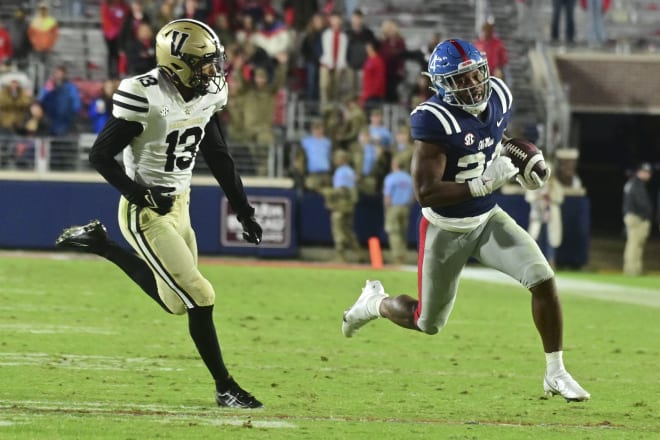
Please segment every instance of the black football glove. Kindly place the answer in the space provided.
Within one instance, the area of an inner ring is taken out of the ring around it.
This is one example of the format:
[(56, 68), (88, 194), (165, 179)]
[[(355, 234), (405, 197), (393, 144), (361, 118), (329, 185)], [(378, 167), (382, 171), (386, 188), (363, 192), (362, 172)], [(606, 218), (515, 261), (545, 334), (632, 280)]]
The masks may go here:
[(262, 228), (256, 220), (254, 215), (248, 215), (243, 217), (238, 215), (237, 218), (242, 225), (243, 229), (242, 235), (244, 240), (250, 243), (256, 244), (256, 245), (260, 244), (262, 237)]
[(172, 208), (174, 201), (174, 197), (168, 194), (176, 189), (172, 187), (156, 186), (148, 188), (142, 186), (129, 194), (125, 195), (128, 201), (141, 207), (152, 209), (160, 215), (166, 215)]

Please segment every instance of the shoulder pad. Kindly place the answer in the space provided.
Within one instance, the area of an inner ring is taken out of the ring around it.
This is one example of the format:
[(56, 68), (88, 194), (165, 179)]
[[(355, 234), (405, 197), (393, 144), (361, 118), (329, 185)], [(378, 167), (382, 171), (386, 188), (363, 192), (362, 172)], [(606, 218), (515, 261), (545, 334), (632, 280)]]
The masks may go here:
[[(130, 121), (143, 122), (147, 119), (150, 108), (148, 99), (144, 82), (139, 79), (143, 77), (133, 77), (122, 80), (118, 88), (113, 95), (113, 117)], [(158, 81), (154, 78), (154, 86)]]
[(412, 135), (414, 139), (427, 140), (442, 140), (449, 136), (460, 133), (462, 129), (458, 121), (451, 111), (444, 106), (435, 102), (427, 101), (417, 106), (411, 114), (410, 121)]
[(502, 110), (502, 114), (506, 114), (511, 108), (512, 104), (512, 94), (505, 82), (498, 78), (493, 76), (490, 77), (492, 89), (495, 93), (494, 94), (501, 103)]

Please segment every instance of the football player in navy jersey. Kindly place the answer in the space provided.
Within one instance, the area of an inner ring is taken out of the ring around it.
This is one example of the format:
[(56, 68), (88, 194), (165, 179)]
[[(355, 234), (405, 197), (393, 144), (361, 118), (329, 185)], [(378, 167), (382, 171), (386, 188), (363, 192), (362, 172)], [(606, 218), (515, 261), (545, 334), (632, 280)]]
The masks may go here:
[[(215, 293), (212, 284), (199, 272), (196, 238), (190, 222), (189, 207), (191, 178), (197, 152), (201, 151), (214, 176), (218, 181), (243, 227), (243, 238), (250, 243), (260, 244), (263, 230), (254, 217), (255, 210), (248, 202), (242, 182), (220, 130), (217, 113), (227, 105), (228, 92), (224, 72), (225, 51), (216, 34), (205, 23), (182, 18), (166, 24), (156, 36), (156, 55), (158, 67), (142, 75), (123, 79), (114, 95), (112, 115), (98, 136), (90, 152), (90, 162), (101, 175), (121, 193), (118, 212), (118, 220), (123, 236), (138, 254), (131, 253), (109, 239), (104, 226), (97, 219), (86, 225), (69, 227), (56, 240), (56, 247), (101, 255), (118, 266), (168, 313), (188, 315), (189, 332), (202, 359), (215, 381), (217, 405), (237, 408), (260, 408), (262, 403), (239, 386), (229, 373), (224, 363), (213, 320)], [(122, 152), (124, 168), (114, 158)]]
[[(502, 142), (508, 139), (504, 133), (511, 114), (512, 96), (506, 84), (498, 78), (490, 77), (486, 58), (470, 42), (452, 38), (437, 45), (429, 60), (428, 74), (436, 94), (415, 108), (410, 117), (412, 137), (416, 140), (411, 170), (416, 198), (423, 210), (419, 230), (419, 281), (417, 298), (405, 295), (390, 298), (379, 281), (368, 281), (356, 303), (343, 314), (342, 333), (349, 338), (360, 328), (373, 319), (383, 317), (405, 328), (436, 334), (446, 325), (455, 302), (461, 271), (470, 258), (510, 275), (531, 291), (533, 320), (540, 335), (546, 357), (546, 367), (543, 385), (546, 394), (559, 395), (570, 401), (586, 401), (591, 397), (565, 369), (562, 357), (562, 312), (556, 289), (553, 270), (532, 238), (505, 212), (496, 204), (492, 193), (516, 176), (518, 171), (508, 157), (501, 156)], [(517, 181), (527, 189), (536, 189), (545, 183), (544, 179), (533, 173), (528, 180), (518, 175)]]

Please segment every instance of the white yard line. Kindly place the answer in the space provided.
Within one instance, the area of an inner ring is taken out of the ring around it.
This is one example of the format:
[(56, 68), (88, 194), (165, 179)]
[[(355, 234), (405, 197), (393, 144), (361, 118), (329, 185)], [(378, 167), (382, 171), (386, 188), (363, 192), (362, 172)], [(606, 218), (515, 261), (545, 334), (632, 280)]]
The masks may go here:
[(100, 370), (123, 371), (130, 369), (145, 369), (159, 371), (183, 371), (183, 369), (163, 359), (104, 356), (69, 354), (55, 354), (27, 352), (20, 353), (14, 352), (0, 352), (0, 366), (38, 366), (47, 365), (51, 367), (79, 370)]
[[(560, 294), (566, 294), (608, 301), (647, 306), (660, 308), (660, 289), (648, 289), (587, 280), (572, 279), (559, 275), (557, 278), (557, 286)], [(465, 269), (463, 276), (471, 279), (518, 285), (517, 281), (497, 271), (486, 268), (474, 268), (470, 267)]]
[(118, 332), (104, 328), (80, 326), (37, 324), (37, 323), (32, 322), (28, 324), (14, 323), (0, 323), (0, 330), (5, 331), (10, 331), (22, 333), (41, 334), (67, 334), (71, 333), (86, 334), (113, 335), (119, 334)]
[[(388, 417), (336, 416), (299, 416), (284, 414), (271, 415), (263, 414), (261, 410), (233, 410), (202, 406), (148, 405), (128, 402), (116, 403), (31, 400), (0, 400), (0, 411), (17, 420), (21, 417), (27, 417), (27, 423), (35, 423), (35, 415), (65, 416), (70, 415), (95, 417), (104, 416), (110, 417), (119, 416), (144, 417), (155, 418), (163, 424), (191, 421), (197, 423), (218, 426), (226, 425), (265, 428), (298, 428), (297, 423), (317, 423), (392, 424), (462, 426), (473, 424), (483, 426), (491, 426), (519, 428), (542, 425), (484, 420), (449, 419)], [(544, 428), (553, 427), (577, 428), (588, 431), (597, 431), (603, 428), (598, 425), (562, 424), (543, 423)]]
[[(165, 424), (191, 421), (216, 426), (228, 425), (233, 426), (248, 426), (258, 428), (298, 428), (295, 424), (289, 421), (276, 418), (258, 418), (259, 411), (244, 411), (245, 417), (239, 417), (235, 415), (227, 416), (223, 415), (223, 411), (236, 411), (211, 407), (143, 404), (126, 402), (120, 403), (59, 401), (37, 400), (0, 400), (0, 410), (16, 412), (17, 410), (26, 413), (40, 412), (57, 414), (76, 413), (113, 416), (118, 414), (153, 417), (157, 418), (159, 422)], [(7, 421), (9, 425), (15, 422)]]
[[(602, 282), (573, 279), (557, 275), (557, 285), (560, 295), (570, 295), (596, 299), (600, 300), (660, 308), (660, 289), (648, 289)], [(466, 279), (517, 286), (521, 286), (518, 282), (507, 275), (492, 269), (480, 267), (466, 267), (463, 271), (461, 278)], [(406, 270), (413, 271), (418, 269), (414, 266), (406, 266)]]

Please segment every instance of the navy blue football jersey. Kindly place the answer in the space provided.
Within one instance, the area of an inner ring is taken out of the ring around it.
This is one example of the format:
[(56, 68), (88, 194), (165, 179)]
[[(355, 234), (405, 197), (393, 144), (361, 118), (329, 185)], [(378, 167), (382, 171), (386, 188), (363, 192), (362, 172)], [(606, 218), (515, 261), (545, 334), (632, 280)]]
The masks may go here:
[[(490, 163), (499, 153), (503, 133), (509, 121), (512, 102), (512, 95), (504, 82), (498, 78), (490, 77), (492, 92), (482, 119), (442, 101), (442, 97), (435, 95), (415, 108), (410, 116), (411, 132), (413, 139), (444, 146), (447, 154), (447, 162), (442, 181), (464, 182), (481, 176)], [(441, 207), (430, 207), (437, 213), (444, 217), (459, 218), (478, 216), (492, 209), (495, 205), (493, 194), (482, 197), (474, 198), (454, 205)]]

